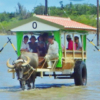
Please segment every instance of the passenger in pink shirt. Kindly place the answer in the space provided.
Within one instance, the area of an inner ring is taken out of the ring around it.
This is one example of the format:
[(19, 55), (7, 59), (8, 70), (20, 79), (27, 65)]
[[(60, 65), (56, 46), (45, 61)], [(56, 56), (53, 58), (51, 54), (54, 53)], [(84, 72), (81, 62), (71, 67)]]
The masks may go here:
[[(68, 34), (66, 38), (68, 42), (68, 46), (67, 50), (73, 50), (73, 41), (71, 40), (71, 36), (69, 35)], [(76, 44), (74, 42), (74, 50), (76, 50)]]

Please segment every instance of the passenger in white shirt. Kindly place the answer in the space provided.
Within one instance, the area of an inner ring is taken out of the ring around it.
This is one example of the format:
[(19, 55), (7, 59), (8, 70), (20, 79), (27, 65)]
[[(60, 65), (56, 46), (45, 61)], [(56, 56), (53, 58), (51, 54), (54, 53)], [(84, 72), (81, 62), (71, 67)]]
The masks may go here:
[(55, 41), (53, 36), (49, 36), (48, 38), (49, 46), (48, 51), (45, 57), (46, 62), (47, 60), (48, 68), (51, 68), (52, 67), (52, 63), (51, 60), (54, 59), (58, 58), (58, 52), (59, 46), (58, 48), (58, 43)]
[(24, 51), (29, 52), (30, 48), (29, 50), (28, 38), (29, 39), (27, 35), (25, 36), (24, 37), (24, 41), (22, 43), (21, 47), (21, 51)]

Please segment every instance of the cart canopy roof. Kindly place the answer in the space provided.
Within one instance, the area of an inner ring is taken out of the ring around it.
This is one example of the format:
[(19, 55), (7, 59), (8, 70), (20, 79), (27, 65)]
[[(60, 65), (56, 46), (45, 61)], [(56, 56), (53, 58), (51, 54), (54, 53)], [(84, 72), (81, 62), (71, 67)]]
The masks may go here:
[(25, 20), (21, 22), (20, 23), (15, 25), (13, 29), (10, 30), (13, 32), (34, 32), (51, 31), (66, 30), (79, 30), (92, 31), (96, 31), (97, 29), (97, 28), (87, 25), (74, 21), (69, 18), (56, 17), (52, 16), (38, 15), (33, 15), (33, 17)]

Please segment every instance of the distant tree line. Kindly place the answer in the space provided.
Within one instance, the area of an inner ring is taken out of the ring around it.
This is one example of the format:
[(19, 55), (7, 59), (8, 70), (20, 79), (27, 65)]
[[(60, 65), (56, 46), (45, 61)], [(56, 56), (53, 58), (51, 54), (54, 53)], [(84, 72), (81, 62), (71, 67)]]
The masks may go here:
[(0, 22), (5, 21), (9, 21), (13, 18), (17, 18), (19, 20), (26, 19), (32, 16), (32, 12), (27, 11), (23, 6), (23, 4), (22, 6), (19, 2), (17, 5), (17, 9), (16, 7), (15, 12), (10, 13), (6, 12), (0, 13)]
[[(94, 15), (93, 14), (95, 15), (97, 12), (96, 8), (97, 9), (95, 5), (91, 4), (73, 4), (72, 3), (65, 5), (63, 8), (59, 7), (54, 7), (56, 6), (52, 7), (49, 7), (48, 9), (49, 15), (65, 16), (76, 15), (84, 15), (82, 14), (87, 15), (92, 15), (90, 14)], [(40, 5), (34, 8), (34, 13), (39, 14), (44, 14), (44, 8), (45, 10), (44, 6)]]
[[(68, 17), (69, 17), (74, 20), (80, 22), (84, 23), (89, 25), (96, 26), (96, 19), (97, 9), (95, 5), (91, 4), (75, 4), (69, 3), (71, 4), (68, 4), (62, 7), (48, 7), (48, 15), (53, 16)], [(35, 14), (44, 15), (45, 9), (46, 8), (42, 5), (39, 5), (36, 7), (30, 12), (22, 5), (19, 2), (17, 5), (17, 9), (16, 7), (15, 12), (10, 13), (6, 12), (0, 13), (0, 32), (1, 32), (5, 29), (7, 29), (5, 28), (11, 25), (9, 24), (13, 24), (20, 21), (21, 20), (29, 18), (35, 13)]]

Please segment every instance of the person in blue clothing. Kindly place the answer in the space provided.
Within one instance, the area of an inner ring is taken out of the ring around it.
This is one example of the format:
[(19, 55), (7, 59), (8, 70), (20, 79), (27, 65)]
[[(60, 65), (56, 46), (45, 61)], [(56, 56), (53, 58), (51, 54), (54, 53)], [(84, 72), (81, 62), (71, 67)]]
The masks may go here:
[(42, 41), (41, 40), (38, 44), (39, 56), (43, 56), (43, 58), (46, 54), (46, 49), (44, 45), (44, 42)]
[(31, 36), (30, 41), (32, 41), (28, 43), (29, 45), (30, 51), (33, 53), (38, 53), (38, 46), (36, 42), (35, 43), (36, 39), (35, 36)]

